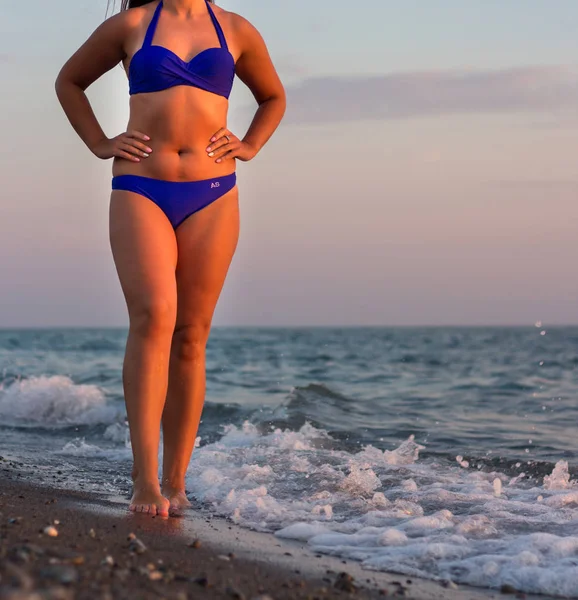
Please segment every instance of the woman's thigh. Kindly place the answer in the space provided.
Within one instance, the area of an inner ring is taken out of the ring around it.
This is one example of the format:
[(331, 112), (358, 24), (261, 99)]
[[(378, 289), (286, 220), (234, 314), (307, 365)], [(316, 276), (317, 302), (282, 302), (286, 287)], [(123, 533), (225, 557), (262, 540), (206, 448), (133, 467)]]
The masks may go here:
[(116, 267), (131, 319), (143, 317), (148, 320), (157, 318), (174, 323), (176, 316), (176, 285), (175, 270), (177, 262), (177, 245), (174, 231), (166, 217), (158, 207), (147, 198), (131, 192), (114, 190), (111, 197), (109, 219), (110, 242)]
[(237, 186), (216, 201), (191, 216), (177, 228), (176, 233), (178, 248), (178, 260), (176, 272), (178, 301), (176, 330), (191, 328), (197, 331), (190, 332), (195, 336), (208, 335), (208, 329), (233, 256), (236, 248), (239, 234), (239, 220), (238, 191)]

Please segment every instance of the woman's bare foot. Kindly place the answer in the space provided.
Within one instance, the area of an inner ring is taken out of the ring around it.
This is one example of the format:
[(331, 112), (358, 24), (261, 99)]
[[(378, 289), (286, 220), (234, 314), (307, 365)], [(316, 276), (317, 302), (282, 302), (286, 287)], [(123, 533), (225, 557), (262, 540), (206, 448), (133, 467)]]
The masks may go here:
[(185, 509), (191, 506), (191, 502), (187, 499), (184, 487), (176, 487), (163, 484), (162, 491), (163, 496), (170, 502), (170, 511), (176, 513), (181, 513)]
[(135, 480), (133, 487), (133, 495), (129, 506), (129, 510), (140, 513), (146, 513), (152, 516), (168, 517), (170, 502), (161, 493), (158, 482), (146, 483)]

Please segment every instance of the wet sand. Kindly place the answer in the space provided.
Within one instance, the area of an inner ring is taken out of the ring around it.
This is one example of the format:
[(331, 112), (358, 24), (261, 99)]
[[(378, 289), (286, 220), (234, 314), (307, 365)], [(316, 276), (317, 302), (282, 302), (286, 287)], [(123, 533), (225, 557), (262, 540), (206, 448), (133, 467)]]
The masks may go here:
[(163, 518), (132, 514), (126, 508), (126, 499), (112, 499), (106, 496), (37, 486), (23, 481), (17, 465), (0, 460), (0, 600), (129, 600), (167, 599), (184, 600), (202, 598), (249, 600), (320, 599), (401, 597), (428, 600), (447, 598), (473, 600), (506, 597), (531, 598), (522, 594), (505, 596), (500, 593), (412, 579), (403, 576), (362, 570), (358, 564), (332, 557), (315, 555), (302, 544), (285, 542), (269, 535), (247, 531), (221, 519), (214, 518), (198, 508), (188, 511), (183, 518)]

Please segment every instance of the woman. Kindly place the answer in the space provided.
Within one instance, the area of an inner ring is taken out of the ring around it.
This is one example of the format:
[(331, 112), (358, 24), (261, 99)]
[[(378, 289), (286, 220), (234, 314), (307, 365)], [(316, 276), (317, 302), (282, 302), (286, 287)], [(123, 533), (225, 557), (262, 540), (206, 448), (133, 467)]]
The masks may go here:
[[(260, 35), (249, 22), (204, 0), (123, 0), (121, 12), (105, 21), (64, 65), (56, 80), (56, 92), (69, 121), (90, 150), (100, 159), (114, 158), (110, 218), (110, 242), (117, 271), (128, 308), (130, 325), (123, 369), (123, 384), (133, 452), (133, 493), (130, 510), (164, 517), (189, 505), (185, 492), (185, 475), (193, 449), (205, 395), (205, 349), (213, 313), (237, 243), (239, 229), (238, 194), (235, 179), (235, 160), (252, 160), (276, 129), (285, 111), (285, 93)], [(85, 94), (86, 88), (121, 61), (128, 75), (130, 94), (130, 116), (127, 132), (108, 139), (99, 125)], [(227, 128), (228, 98), (235, 74), (251, 89), (259, 107), (245, 136), (241, 140)], [(160, 485), (158, 478), (158, 451), (161, 423), (163, 432), (163, 466)]]

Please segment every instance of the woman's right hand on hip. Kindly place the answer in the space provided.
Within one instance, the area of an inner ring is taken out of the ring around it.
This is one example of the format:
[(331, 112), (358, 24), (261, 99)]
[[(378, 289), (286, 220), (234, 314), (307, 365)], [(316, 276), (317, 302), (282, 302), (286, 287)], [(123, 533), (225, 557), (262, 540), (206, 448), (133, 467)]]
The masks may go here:
[(132, 162), (140, 162), (140, 158), (147, 158), (152, 150), (145, 142), (149, 141), (150, 137), (138, 131), (130, 131), (121, 134), (111, 139), (105, 138), (93, 148), (93, 152), (98, 158), (107, 159), (115, 157), (129, 160)]

